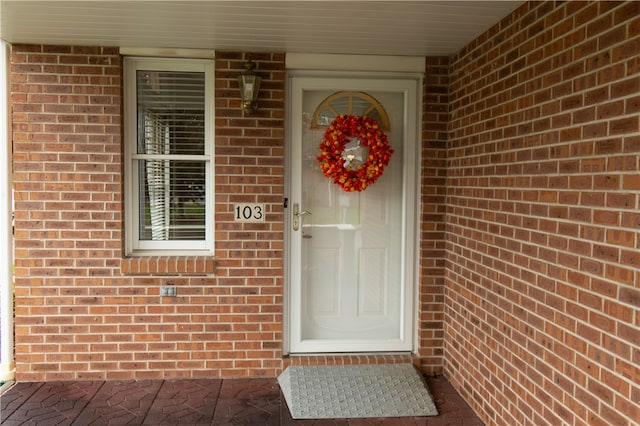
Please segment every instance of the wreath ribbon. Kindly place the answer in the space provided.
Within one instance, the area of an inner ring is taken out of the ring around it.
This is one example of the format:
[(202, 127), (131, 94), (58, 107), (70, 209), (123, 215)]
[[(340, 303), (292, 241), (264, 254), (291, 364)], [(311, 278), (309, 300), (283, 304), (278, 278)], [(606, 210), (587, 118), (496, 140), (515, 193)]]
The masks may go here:
[(321, 170), (326, 177), (330, 178), (346, 192), (362, 191), (377, 180), (383, 173), (394, 151), (388, 143), (387, 137), (376, 120), (369, 117), (342, 114), (332, 121), (324, 135), (324, 139), (319, 146), (321, 153), (317, 158)]

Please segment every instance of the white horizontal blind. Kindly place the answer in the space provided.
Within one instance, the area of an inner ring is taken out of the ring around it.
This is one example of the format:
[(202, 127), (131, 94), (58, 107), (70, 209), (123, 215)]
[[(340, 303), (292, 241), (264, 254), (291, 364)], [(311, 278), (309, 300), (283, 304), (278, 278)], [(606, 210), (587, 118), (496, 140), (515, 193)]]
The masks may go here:
[(205, 74), (201, 72), (189, 72), (138, 70), (136, 74), (138, 130), (136, 157), (138, 174), (138, 221), (139, 239), (143, 241), (163, 241), (204, 240), (206, 236), (206, 200), (205, 196), (206, 180), (205, 134)]

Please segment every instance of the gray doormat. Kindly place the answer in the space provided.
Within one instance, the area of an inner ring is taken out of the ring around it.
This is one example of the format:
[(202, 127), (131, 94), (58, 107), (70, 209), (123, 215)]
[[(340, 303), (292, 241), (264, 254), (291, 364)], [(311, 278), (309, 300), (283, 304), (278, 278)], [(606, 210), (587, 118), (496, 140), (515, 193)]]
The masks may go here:
[(382, 364), (378, 365), (301, 366), (290, 366), (277, 378), (294, 419), (352, 418), (371, 417), (384, 417), (433, 416), (438, 414), (430, 393), (421, 375), (411, 364)]

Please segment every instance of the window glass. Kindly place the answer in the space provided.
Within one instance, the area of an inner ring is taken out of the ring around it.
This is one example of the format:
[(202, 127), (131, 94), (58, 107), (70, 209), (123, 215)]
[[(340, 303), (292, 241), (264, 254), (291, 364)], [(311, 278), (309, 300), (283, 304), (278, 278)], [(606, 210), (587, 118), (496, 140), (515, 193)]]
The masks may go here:
[(205, 191), (205, 163), (201, 161), (138, 160), (140, 164), (139, 192), (140, 196), (139, 239), (160, 241), (165, 240), (205, 240), (205, 218), (206, 214)]
[(207, 102), (207, 94), (212, 90), (208, 86), (207, 66), (200, 71), (190, 70), (199, 66), (183, 61), (159, 61), (136, 59), (125, 63), (125, 84), (135, 84), (135, 90), (124, 91), (133, 99), (125, 99), (127, 116), (133, 116), (127, 131), (129, 178), (127, 187), (130, 191), (127, 220), (129, 253), (163, 250), (211, 250), (213, 191), (211, 187), (212, 166), (211, 149), (207, 149), (207, 144), (213, 142), (207, 124), (212, 122), (211, 101)]

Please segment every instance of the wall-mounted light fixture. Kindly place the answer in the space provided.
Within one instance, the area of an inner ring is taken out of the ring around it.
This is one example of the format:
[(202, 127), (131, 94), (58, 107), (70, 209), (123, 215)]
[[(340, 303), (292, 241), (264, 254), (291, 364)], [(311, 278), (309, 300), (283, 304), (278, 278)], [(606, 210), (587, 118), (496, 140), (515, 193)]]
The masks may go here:
[(257, 110), (257, 99), (261, 81), (261, 77), (260, 77), (254, 73), (255, 64), (250, 59), (243, 65), (244, 71), (238, 78), (241, 98), (241, 106), (245, 115), (250, 115)]

